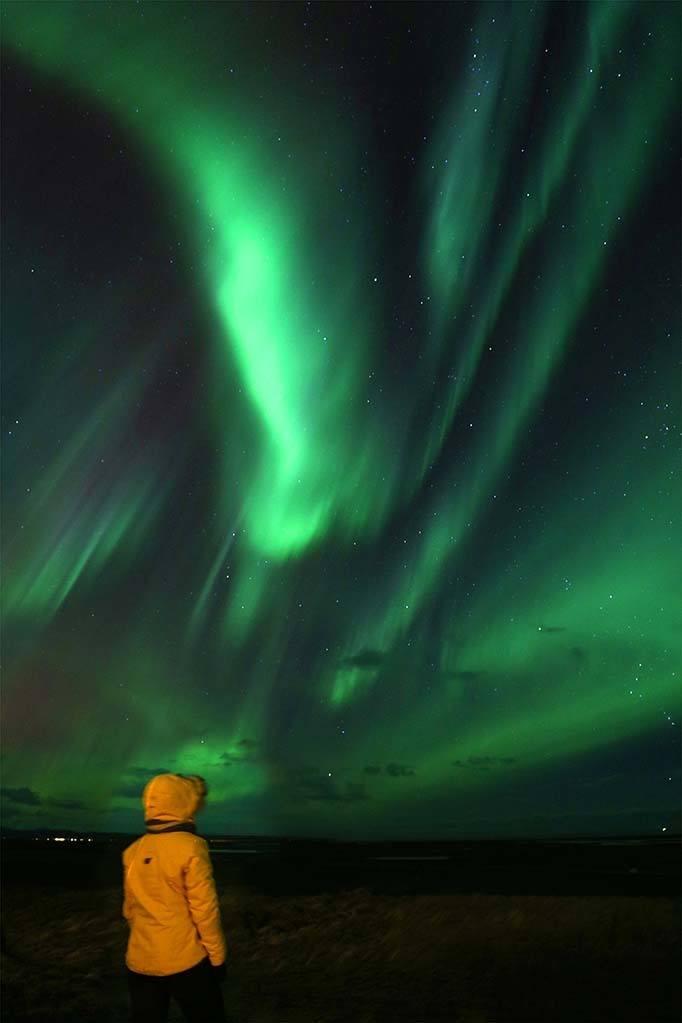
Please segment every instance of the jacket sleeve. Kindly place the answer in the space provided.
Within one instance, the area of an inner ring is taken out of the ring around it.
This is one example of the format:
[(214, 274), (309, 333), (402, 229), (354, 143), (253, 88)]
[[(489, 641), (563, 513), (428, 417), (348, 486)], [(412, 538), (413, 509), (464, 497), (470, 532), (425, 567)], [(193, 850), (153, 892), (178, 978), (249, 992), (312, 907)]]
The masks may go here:
[(201, 840), (196, 846), (185, 871), (185, 888), (190, 914), (212, 965), (217, 966), (224, 962), (226, 957), (226, 945), (220, 917), (220, 909), (216, 892), (208, 848), (205, 841)]

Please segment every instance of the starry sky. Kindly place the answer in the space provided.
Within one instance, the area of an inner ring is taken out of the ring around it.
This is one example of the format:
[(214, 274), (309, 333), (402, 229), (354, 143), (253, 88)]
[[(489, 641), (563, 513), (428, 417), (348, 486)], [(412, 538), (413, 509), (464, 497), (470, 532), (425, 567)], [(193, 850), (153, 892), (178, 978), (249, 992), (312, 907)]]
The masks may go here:
[(2, 231), (2, 469), (3, 623), (2, 824), (135, 833), (143, 829), (141, 788), (162, 770), (203, 774), (210, 789), (199, 832), (336, 837), (340, 839), (652, 834), (680, 831), (681, 604), (680, 499), (680, 5), (673, 3), (212, 3), (21, 3), (3, 5)]

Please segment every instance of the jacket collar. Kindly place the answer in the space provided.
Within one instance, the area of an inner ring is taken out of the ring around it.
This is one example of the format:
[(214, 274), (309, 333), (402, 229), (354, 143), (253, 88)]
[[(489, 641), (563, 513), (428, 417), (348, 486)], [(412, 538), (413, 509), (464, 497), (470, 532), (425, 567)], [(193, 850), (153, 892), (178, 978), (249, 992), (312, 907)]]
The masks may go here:
[(190, 822), (181, 822), (175, 823), (162, 820), (150, 819), (145, 822), (146, 826), (146, 832), (153, 834), (165, 834), (165, 833), (182, 831), (196, 834), (196, 827), (194, 823)]

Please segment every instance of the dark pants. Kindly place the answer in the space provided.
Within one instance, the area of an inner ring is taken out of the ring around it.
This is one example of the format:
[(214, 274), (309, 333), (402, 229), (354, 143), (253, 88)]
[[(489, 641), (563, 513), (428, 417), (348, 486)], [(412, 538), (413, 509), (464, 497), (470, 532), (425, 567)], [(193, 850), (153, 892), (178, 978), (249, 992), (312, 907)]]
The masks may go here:
[(133, 972), (126, 966), (131, 1005), (131, 1023), (166, 1023), (171, 997), (178, 1003), (188, 1023), (226, 1023), (221, 986), (212, 972), (210, 960), (206, 957), (195, 966), (187, 970), (165, 976), (150, 976)]

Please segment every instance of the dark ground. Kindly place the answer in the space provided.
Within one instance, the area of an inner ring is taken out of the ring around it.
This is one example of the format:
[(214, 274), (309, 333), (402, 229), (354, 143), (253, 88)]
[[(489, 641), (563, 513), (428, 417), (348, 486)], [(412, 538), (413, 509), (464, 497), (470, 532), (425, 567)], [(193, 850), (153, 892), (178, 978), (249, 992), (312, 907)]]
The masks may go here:
[[(228, 949), (228, 979), (223, 989), (231, 1023), (573, 1023), (679, 1023), (682, 1013), (679, 845), (671, 843), (618, 847), (487, 844), (483, 846), (423, 845), (414, 851), (421, 855), (448, 855), (450, 860), (369, 861), (367, 855), (409, 855), (410, 848), (348, 847), (249, 840), (241, 846), (266, 850), (258, 854), (229, 855), (216, 850), (239, 847), (239, 840), (211, 848)], [(121, 849), (115, 845), (98, 848), (2, 842), (3, 1021), (42, 1023), (121, 1023), (129, 1017), (123, 965), (128, 926), (121, 917)], [(183, 1018), (173, 1008), (168, 1022)]]

